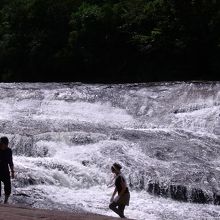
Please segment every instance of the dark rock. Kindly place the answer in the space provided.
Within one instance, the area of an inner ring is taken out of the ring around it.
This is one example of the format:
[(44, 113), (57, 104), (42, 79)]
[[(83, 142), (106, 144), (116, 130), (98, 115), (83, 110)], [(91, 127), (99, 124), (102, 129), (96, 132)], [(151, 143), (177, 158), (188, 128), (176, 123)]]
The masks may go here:
[(85, 160), (83, 160), (82, 163), (84, 166), (88, 166), (89, 165), (89, 161)]
[(214, 205), (220, 205), (220, 195), (219, 195), (215, 193), (213, 194), (213, 198), (214, 202), (213, 200)]
[(179, 185), (170, 185), (170, 194), (171, 198), (179, 201), (185, 201), (186, 203), (187, 199), (187, 188), (185, 186)]
[(160, 182), (156, 182), (152, 183), (152, 182), (148, 184), (148, 189), (147, 191), (152, 194), (161, 196), (166, 197), (168, 197), (168, 189), (165, 187), (161, 187), (159, 183)]
[(192, 189), (191, 194), (191, 201), (197, 203), (201, 203), (203, 204), (208, 203), (208, 199), (209, 200), (207, 195), (200, 189), (194, 189), (196, 188)]
[(148, 187), (147, 191), (151, 194), (160, 196), (165, 197), (169, 197), (175, 200), (186, 202), (189, 201), (195, 203), (199, 203), (203, 204), (208, 203), (212, 203), (212, 201), (215, 205), (219, 205), (220, 203), (220, 195), (214, 194), (213, 193), (213, 198), (211, 198), (201, 189), (197, 188), (193, 188), (193, 189), (189, 191), (186, 186), (182, 185), (175, 185), (173, 184), (168, 187), (166, 187), (162, 184), (164, 183), (160, 183), (157, 181), (153, 182), (148, 183)]

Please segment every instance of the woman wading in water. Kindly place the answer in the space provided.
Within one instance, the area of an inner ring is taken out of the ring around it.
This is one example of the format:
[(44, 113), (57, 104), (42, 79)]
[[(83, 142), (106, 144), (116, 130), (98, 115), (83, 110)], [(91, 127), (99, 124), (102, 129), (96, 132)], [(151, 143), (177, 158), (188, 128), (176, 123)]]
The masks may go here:
[[(115, 180), (115, 189), (111, 198), (109, 208), (119, 215), (121, 218), (125, 218), (124, 214), (124, 210), (126, 205), (128, 206), (129, 205), (130, 195), (125, 178), (124, 177), (120, 170), (121, 170), (122, 166), (120, 164), (116, 163), (115, 162), (111, 168), (111, 171), (116, 175)], [(118, 194), (115, 198), (116, 193), (118, 193)]]

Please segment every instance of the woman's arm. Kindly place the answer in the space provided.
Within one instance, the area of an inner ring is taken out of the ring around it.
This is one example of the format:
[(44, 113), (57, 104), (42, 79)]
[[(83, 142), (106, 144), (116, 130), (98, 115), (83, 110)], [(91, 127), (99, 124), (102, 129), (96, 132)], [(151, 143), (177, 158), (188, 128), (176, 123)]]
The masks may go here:
[(112, 198), (114, 198), (114, 197), (117, 192), (117, 188), (115, 186), (115, 189), (112, 195)]
[(114, 197), (117, 191), (117, 190), (116, 186), (115, 189), (110, 200), (111, 204), (114, 200)]

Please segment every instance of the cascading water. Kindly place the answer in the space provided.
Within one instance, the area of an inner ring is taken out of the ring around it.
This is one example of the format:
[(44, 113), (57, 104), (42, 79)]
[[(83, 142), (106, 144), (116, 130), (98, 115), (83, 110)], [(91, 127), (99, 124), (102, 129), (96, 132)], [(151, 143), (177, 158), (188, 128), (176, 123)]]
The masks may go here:
[[(220, 203), (220, 118), (220, 83), (177, 83), (110, 85), (88, 85), (77, 83), (61, 84), (55, 83), (37, 84), (25, 83), (0, 84), (0, 129), (1, 135), (8, 135), (14, 154), (14, 160), (16, 171), (16, 178), (13, 182), (13, 195), (10, 202), (50, 209), (54, 208), (71, 211), (87, 211), (114, 216), (108, 209), (108, 205), (113, 189), (106, 186), (112, 178), (110, 168), (113, 162), (118, 162), (122, 164), (124, 173), (127, 178), (131, 191), (131, 205), (125, 210), (128, 217), (142, 220), (147, 219), (220, 219), (220, 206), (212, 205)], [(186, 201), (183, 203), (176, 200)]]

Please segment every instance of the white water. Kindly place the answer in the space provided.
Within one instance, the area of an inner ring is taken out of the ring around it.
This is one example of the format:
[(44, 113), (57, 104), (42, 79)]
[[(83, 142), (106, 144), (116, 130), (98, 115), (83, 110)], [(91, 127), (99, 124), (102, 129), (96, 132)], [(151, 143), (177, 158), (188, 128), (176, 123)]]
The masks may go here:
[[(113, 189), (106, 186), (112, 178), (110, 168), (113, 162), (117, 161), (123, 165), (123, 171), (131, 187), (131, 203), (124, 213), (131, 218), (142, 220), (149, 219), (220, 219), (220, 207), (209, 204), (204, 205), (189, 203), (183, 203), (172, 200), (149, 195), (146, 191), (149, 181), (156, 178), (171, 183), (175, 182), (191, 187), (199, 187), (203, 189), (209, 194), (214, 190), (218, 190), (219, 174), (220, 165), (219, 160), (220, 150), (219, 146), (220, 123), (219, 119), (220, 107), (220, 84), (190, 84), (178, 83), (174, 84), (148, 85), (99, 85), (55, 84), (0, 84), (0, 116), (1, 134), (9, 136), (14, 153), (14, 161), (17, 172), (14, 182), (14, 195), (10, 202), (25, 204), (35, 207), (50, 208), (72, 211), (79, 209), (112, 216), (117, 216), (108, 209), (108, 205)], [(208, 174), (211, 170), (217, 183), (215, 186), (211, 186), (208, 179)]]

